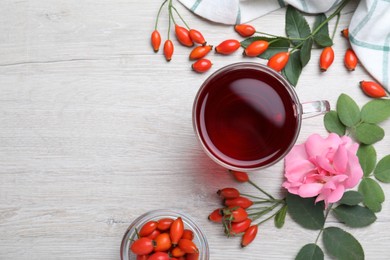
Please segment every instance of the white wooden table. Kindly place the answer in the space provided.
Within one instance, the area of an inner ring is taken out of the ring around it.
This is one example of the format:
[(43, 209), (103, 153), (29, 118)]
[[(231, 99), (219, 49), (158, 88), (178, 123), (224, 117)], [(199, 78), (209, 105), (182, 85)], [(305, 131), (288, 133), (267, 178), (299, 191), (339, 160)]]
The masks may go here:
[[(0, 13), (0, 259), (119, 259), (119, 248), (122, 236), (129, 224), (139, 215), (149, 210), (161, 208), (176, 208), (188, 213), (202, 226), (208, 238), (212, 259), (292, 259), (304, 244), (314, 242), (318, 232), (302, 229), (288, 217), (284, 229), (278, 230), (271, 223), (261, 226), (257, 239), (248, 248), (240, 249), (239, 238), (225, 238), (221, 227), (208, 222), (207, 215), (221, 203), (215, 193), (220, 187), (233, 186), (249, 193), (255, 191), (249, 186), (239, 185), (228, 176), (225, 170), (209, 159), (202, 150), (193, 133), (191, 117), (192, 102), (201, 83), (215, 70), (231, 63), (245, 60), (240, 51), (230, 56), (209, 55), (214, 64), (211, 71), (204, 74), (197, 74), (191, 71), (188, 59), (189, 49), (178, 45), (172, 34), (176, 48), (172, 61), (167, 64), (161, 53), (154, 54), (150, 46), (149, 39), (161, 1), (111, 0), (98, 1), (58, 0), (22, 1), (2, 0)], [(319, 50), (313, 50), (311, 61), (304, 70), (296, 89), (301, 101), (328, 99), (333, 107), (340, 93), (347, 93), (361, 106), (370, 100), (359, 90), (358, 81), (371, 79), (362, 66), (348, 73), (343, 65), (343, 55), (348, 43), (337, 33), (335, 39), (336, 60), (327, 73), (320, 73), (318, 67)], [(363, 229), (348, 229), (361, 243), (368, 259), (390, 259), (390, 204), (386, 200), (375, 224)], [(209, 22), (194, 15), (177, 2), (176, 7), (191, 26), (203, 32), (209, 43), (215, 45), (228, 38), (239, 38), (231, 27)], [(270, 168), (251, 174), (251, 179), (273, 194), (280, 195), (281, 189), (283, 163), (278, 163)], [(285, 10), (281, 9), (256, 20), (252, 24), (262, 31), (283, 35)], [(326, 135), (321, 116), (304, 121), (298, 142), (303, 142), (312, 132)], [(381, 125), (388, 134), (385, 139), (375, 145), (379, 159), (390, 153), (390, 120)], [(347, 27), (356, 4), (350, 4), (342, 13), (339, 29)], [(159, 29), (165, 39), (167, 24), (167, 13), (162, 13)], [(382, 185), (387, 197), (390, 198), (390, 185)], [(335, 220), (331, 217), (327, 223), (334, 224)]]

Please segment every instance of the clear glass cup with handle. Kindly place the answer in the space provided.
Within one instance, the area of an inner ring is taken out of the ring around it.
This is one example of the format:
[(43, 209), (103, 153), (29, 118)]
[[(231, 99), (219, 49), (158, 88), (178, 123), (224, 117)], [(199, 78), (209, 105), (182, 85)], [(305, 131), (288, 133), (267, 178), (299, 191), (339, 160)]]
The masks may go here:
[(193, 125), (195, 133), (207, 155), (216, 162), (227, 169), (243, 171), (251, 171), (269, 167), (284, 158), (294, 145), (299, 135), (302, 119), (323, 114), (330, 110), (329, 101), (321, 100), (301, 103), (293, 87), (281, 74), (262, 64), (249, 62), (239, 62), (222, 68), (212, 74), (201, 86), (195, 98), (193, 106)]

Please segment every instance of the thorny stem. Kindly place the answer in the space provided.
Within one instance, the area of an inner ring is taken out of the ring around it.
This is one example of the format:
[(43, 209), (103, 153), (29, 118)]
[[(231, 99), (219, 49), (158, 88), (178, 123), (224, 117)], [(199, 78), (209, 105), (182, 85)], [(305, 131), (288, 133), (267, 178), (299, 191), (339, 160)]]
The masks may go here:
[(158, 12), (155, 24), (155, 30), (157, 30), (159, 17), (163, 7), (167, 1), (168, 0), (165, 0), (161, 5)]
[[(190, 27), (188, 25), (177, 10), (173, 5), (171, 7), (176, 13), (179, 17), (180, 19), (184, 24), (187, 28), (189, 31)], [(176, 22), (175, 23), (176, 25)]]

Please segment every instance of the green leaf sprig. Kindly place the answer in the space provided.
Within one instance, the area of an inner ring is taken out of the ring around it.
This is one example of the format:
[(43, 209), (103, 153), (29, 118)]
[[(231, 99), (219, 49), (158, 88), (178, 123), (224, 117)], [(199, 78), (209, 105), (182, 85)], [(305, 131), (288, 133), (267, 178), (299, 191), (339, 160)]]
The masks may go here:
[[(311, 58), (311, 52), (315, 43), (319, 48), (324, 48), (333, 45), (333, 41), (334, 33), (337, 29), (341, 11), (347, 4), (350, 0), (343, 0), (332, 14), (328, 17), (323, 13), (315, 16), (315, 20), (312, 29), (310, 27), (303, 13), (290, 5), (286, 8), (285, 23), (285, 29), (287, 37), (275, 35), (263, 32), (257, 32), (260, 36), (249, 37), (241, 42), (241, 45), (244, 49), (248, 47), (250, 43), (260, 40), (264, 40), (269, 42), (269, 46), (267, 50), (258, 57), (267, 60), (277, 53), (290, 51), (290, 57), (286, 66), (282, 71), (282, 73), (293, 86), (296, 86), (303, 69), (307, 65)], [(331, 38), (329, 34), (328, 22), (335, 17), (337, 17), (337, 21)]]
[(366, 207), (375, 212), (381, 211), (381, 204), (385, 201), (384, 193), (378, 181), (385, 183), (390, 183), (390, 154), (384, 157), (377, 164), (377, 154), (373, 144), (383, 139), (385, 134), (385, 130), (378, 125), (390, 117), (390, 99), (374, 99), (365, 104), (361, 109), (352, 98), (345, 94), (341, 94), (337, 101), (336, 110), (328, 112), (324, 117), (324, 124), (326, 129), (341, 136), (347, 134), (356, 140), (360, 145), (357, 154), (361, 166), (363, 170), (364, 176), (357, 190), (364, 196), (363, 203)]

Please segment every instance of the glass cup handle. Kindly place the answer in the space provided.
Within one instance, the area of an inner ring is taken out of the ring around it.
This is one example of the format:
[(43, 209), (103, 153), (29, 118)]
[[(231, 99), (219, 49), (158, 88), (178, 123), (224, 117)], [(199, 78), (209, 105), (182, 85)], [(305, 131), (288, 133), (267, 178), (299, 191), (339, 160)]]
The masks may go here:
[(320, 115), (330, 111), (330, 105), (328, 101), (326, 100), (321, 100), (319, 101), (315, 101), (302, 103), (302, 117), (303, 119), (312, 117)]

